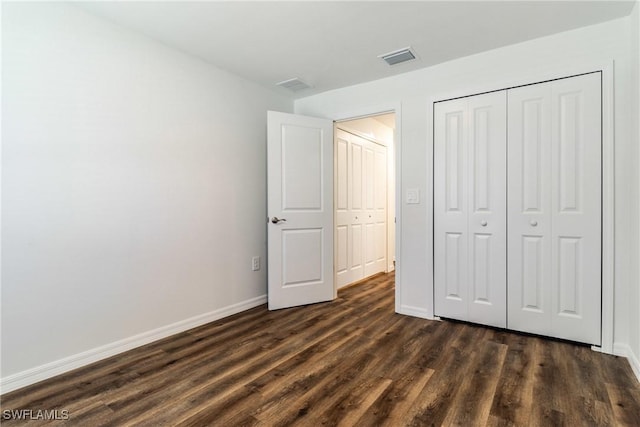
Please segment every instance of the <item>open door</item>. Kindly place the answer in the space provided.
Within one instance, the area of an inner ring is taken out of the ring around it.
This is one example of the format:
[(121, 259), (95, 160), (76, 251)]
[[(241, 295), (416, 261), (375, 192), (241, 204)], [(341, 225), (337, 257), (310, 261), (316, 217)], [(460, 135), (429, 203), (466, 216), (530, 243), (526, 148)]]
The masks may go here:
[(329, 120), (268, 111), (268, 135), (267, 148), (268, 170), (268, 308), (272, 310), (332, 300), (335, 296), (333, 264), (333, 122)]

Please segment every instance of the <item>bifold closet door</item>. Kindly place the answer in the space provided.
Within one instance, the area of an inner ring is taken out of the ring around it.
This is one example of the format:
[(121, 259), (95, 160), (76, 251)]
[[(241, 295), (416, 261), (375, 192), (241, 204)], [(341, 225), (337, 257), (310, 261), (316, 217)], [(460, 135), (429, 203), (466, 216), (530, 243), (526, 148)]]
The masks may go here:
[(336, 272), (337, 286), (340, 287), (380, 272), (386, 271), (387, 216), (387, 156), (387, 148), (341, 129), (336, 129), (335, 163), (336, 201)]
[(336, 278), (338, 288), (364, 278), (364, 197), (365, 188), (363, 167), (364, 149), (363, 140), (354, 140), (353, 135), (336, 128), (336, 147), (335, 151), (336, 161), (336, 247)]
[(508, 328), (598, 345), (600, 344), (601, 289), (601, 125), (600, 72), (508, 90), (508, 245), (509, 249), (508, 282)]
[(501, 327), (506, 327), (506, 91), (490, 93), (437, 103), (434, 107), (434, 265), (435, 315)]

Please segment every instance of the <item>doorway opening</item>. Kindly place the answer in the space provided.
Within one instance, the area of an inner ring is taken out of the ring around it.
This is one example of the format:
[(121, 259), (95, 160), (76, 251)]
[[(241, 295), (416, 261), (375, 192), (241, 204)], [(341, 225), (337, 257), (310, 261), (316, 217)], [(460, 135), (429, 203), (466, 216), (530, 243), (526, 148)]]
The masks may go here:
[(334, 128), (334, 255), (336, 290), (380, 273), (395, 271), (395, 145), (396, 113), (390, 112), (336, 122)]

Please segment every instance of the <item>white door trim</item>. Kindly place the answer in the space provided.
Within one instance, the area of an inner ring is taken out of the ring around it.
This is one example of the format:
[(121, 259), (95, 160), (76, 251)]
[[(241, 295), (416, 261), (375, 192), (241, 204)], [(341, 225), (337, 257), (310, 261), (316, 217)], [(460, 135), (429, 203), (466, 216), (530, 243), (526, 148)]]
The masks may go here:
[[(486, 85), (465, 87), (428, 97), (427, 103), (427, 165), (433, 165), (433, 103), (440, 101), (518, 86), (598, 71), (602, 71), (602, 346), (597, 350), (613, 355), (614, 333), (615, 248), (614, 241), (615, 187), (614, 170), (614, 60), (602, 61), (593, 61), (576, 64), (570, 67), (559, 67), (550, 71), (536, 72), (509, 80), (500, 80)], [(427, 283), (429, 300), (426, 304), (427, 310), (421, 317), (434, 318), (433, 307), (434, 299), (433, 295), (434, 287), (432, 274)], [(433, 209), (429, 209), (427, 221), (430, 225), (427, 238), (429, 242), (433, 242)], [(433, 202), (433, 174), (427, 174), (427, 198)], [(427, 260), (427, 264), (433, 272), (433, 245), (428, 245), (431, 253)]]

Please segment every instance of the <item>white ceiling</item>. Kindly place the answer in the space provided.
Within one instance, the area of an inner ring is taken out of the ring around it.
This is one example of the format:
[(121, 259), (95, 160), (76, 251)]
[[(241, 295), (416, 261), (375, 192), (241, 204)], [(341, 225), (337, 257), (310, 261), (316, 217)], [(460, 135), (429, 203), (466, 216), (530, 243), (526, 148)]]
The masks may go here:
[[(90, 12), (147, 35), (170, 46), (199, 57), (223, 69), (296, 98), (418, 69), (475, 53), (629, 15), (634, 1), (360, 1), (246, 2), (238, 1), (216, 2), (138, 2), (108, 1), (73, 3)], [(391, 67), (377, 57), (382, 54), (411, 45), (419, 59)], [(295, 93), (273, 86), (278, 82), (297, 76), (314, 87)]]

